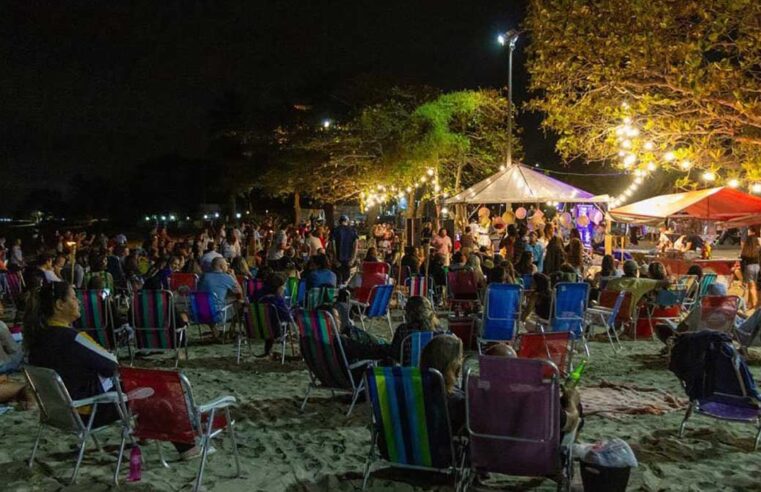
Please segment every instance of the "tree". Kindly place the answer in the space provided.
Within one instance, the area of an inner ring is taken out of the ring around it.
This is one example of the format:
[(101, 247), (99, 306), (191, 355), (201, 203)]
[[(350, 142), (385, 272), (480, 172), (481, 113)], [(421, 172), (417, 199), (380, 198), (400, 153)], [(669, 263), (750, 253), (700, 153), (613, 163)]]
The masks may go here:
[(617, 154), (623, 146), (623, 157), (643, 169), (661, 165), (672, 168), (712, 170), (726, 178), (743, 177), (752, 180), (761, 178), (761, 2), (755, 0), (531, 0), (525, 26), (532, 34), (528, 65), (531, 76), (531, 88), (537, 95), (527, 106), (545, 113), (544, 127), (559, 134), (558, 150), (565, 159), (583, 158), (592, 161), (620, 162)]

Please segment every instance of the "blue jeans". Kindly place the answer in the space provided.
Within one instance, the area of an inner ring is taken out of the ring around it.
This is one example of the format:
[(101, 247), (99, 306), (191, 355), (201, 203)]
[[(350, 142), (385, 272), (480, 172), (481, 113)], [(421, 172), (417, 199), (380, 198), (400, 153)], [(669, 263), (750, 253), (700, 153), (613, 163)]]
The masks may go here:
[(18, 351), (12, 355), (9, 361), (3, 364), (0, 364), (0, 374), (4, 374), (13, 372), (17, 372), (21, 366), (23, 362), (23, 355), (24, 355), (22, 351)]

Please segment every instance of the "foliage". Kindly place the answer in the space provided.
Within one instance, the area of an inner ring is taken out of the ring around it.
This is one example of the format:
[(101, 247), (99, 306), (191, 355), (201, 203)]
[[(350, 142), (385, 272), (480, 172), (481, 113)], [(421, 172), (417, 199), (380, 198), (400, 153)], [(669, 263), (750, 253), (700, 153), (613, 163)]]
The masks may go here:
[[(614, 130), (626, 116), (632, 119), (631, 126), (642, 133), (631, 141), (641, 167), (650, 161), (675, 169), (685, 160), (691, 161), (692, 168), (717, 170), (727, 177), (746, 175), (750, 179), (761, 178), (761, 2), (752, 0), (532, 0), (525, 26), (532, 35), (528, 66), (531, 76), (531, 88), (538, 96), (529, 103), (529, 108), (545, 112), (544, 127), (559, 134), (558, 150), (566, 160), (582, 157), (592, 161), (617, 161), (617, 137)], [(667, 151), (674, 151), (676, 159), (666, 163), (663, 158)]]

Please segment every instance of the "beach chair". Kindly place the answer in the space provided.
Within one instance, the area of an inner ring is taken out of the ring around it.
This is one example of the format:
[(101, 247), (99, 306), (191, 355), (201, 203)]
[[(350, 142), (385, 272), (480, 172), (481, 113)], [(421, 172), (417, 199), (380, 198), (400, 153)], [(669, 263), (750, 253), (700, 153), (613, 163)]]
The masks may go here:
[[(466, 425), (470, 441), (470, 466), (464, 470), (461, 490), (465, 490), (479, 473), (498, 473), (508, 475), (554, 478), (558, 483), (560, 490), (569, 490), (573, 474), (572, 446), (575, 439), (576, 429), (561, 436), (560, 417), (560, 388), (558, 368), (550, 361), (542, 360), (485, 356), (479, 356), (480, 375), (476, 376), (469, 373), (465, 377), (466, 400)], [(551, 377), (544, 376), (549, 368)]]
[(12, 306), (16, 306), (24, 290), (25, 286), (24, 280), (22, 274), (18, 272), (7, 271), (9, 272), (3, 272), (3, 291), (5, 296)]
[(320, 306), (327, 304), (334, 304), (338, 296), (339, 290), (338, 288), (328, 287), (313, 287), (306, 292), (305, 301), (304, 306), (306, 310), (312, 310), (316, 309)]
[[(290, 336), (289, 322), (281, 320), (276, 307), (270, 303), (266, 302), (266, 297), (263, 297), (261, 302), (255, 302), (247, 303), (244, 313), (244, 324), (245, 338), (250, 350), (252, 341), (257, 340), (278, 342), (281, 346), (281, 363), (284, 364), (286, 343)], [(237, 343), (237, 355), (236, 362), (240, 364), (241, 346), (244, 340), (244, 334), (239, 333)], [(294, 352), (292, 345), (292, 356)]]
[(393, 336), (393, 328), (390, 315), (390, 303), (394, 287), (389, 283), (384, 285), (377, 285), (372, 288), (367, 302), (365, 303), (357, 300), (351, 299), (349, 303), (357, 308), (363, 329), (366, 329), (365, 319), (380, 319), (384, 318), (387, 322), (391, 335)]
[(658, 290), (655, 300), (647, 306), (648, 320), (651, 331), (654, 331), (655, 326), (660, 322), (678, 322), (682, 317), (682, 307), (687, 296), (687, 289), (683, 286), (678, 284), (667, 289), (662, 289)]
[(447, 473), (458, 479), (458, 460), (448, 413), (446, 390), (443, 378), (439, 372), (432, 369), (424, 370), (414, 367), (373, 367), (366, 370), (365, 379), (368, 390), (372, 427), (370, 450), (364, 470), (362, 490), (366, 490), (373, 463), (381, 460), (393, 467), (415, 470), (423, 470)]
[[(570, 332), (554, 332), (550, 333), (525, 333), (519, 336), (517, 354), (519, 358), (532, 359), (545, 359), (553, 362), (560, 372), (561, 377), (566, 377), (572, 367), (573, 343)], [(551, 376), (551, 368), (545, 368), (545, 377)]]
[(235, 315), (233, 304), (225, 304), (224, 301), (219, 300), (215, 293), (211, 292), (192, 292), (189, 294), (190, 316), (191, 322), (197, 325), (200, 337), (202, 324), (211, 325), (221, 325), (223, 334), (225, 333), (228, 324), (233, 325)]
[(161, 449), (160, 442), (170, 442), (191, 445), (198, 445), (202, 450), (193, 490), (197, 492), (201, 487), (206, 462), (213, 440), (227, 429), (230, 440), (236, 468), (235, 478), (240, 476), (240, 462), (234, 428), (235, 423), (229, 409), (237, 404), (236, 398), (232, 396), (220, 396), (205, 404), (196, 404), (190, 383), (182, 372), (165, 370), (123, 367), (118, 371), (122, 389), (128, 395), (149, 390), (150, 396), (143, 398), (131, 398), (128, 403), (129, 410), (135, 418), (133, 436), (140, 441), (156, 440), (159, 457), (163, 466), (169, 468)]
[(584, 282), (559, 282), (555, 287), (552, 298), (551, 317), (547, 324), (550, 332), (563, 331), (569, 331), (575, 341), (581, 339), (587, 358), (590, 354), (588, 344), (584, 332), (585, 315), (587, 308), (590, 286)]
[(740, 298), (736, 296), (705, 296), (700, 299), (700, 319), (698, 327), (698, 331), (703, 330), (712, 330), (732, 334), (735, 327), (735, 321), (739, 307), (740, 302)]
[(198, 275), (190, 273), (173, 272), (169, 277), (169, 290), (176, 294), (186, 296), (191, 292), (196, 291), (198, 282)]
[(255, 278), (246, 278), (239, 275), (238, 280), (243, 293), (248, 302), (254, 302), (264, 295), (264, 283), (263, 279)]
[(474, 272), (469, 270), (457, 270), (447, 272), (447, 293), (449, 305), (449, 309), (452, 311), (455, 305), (478, 305), (480, 300), (478, 286)]
[[(587, 336), (593, 336), (596, 320), (604, 328), (610, 343), (615, 352), (622, 348), (617, 332), (617, 325), (623, 327), (627, 324), (632, 323), (631, 312), (631, 306), (632, 296), (631, 292), (621, 291), (613, 291), (603, 290), (600, 294), (599, 305), (587, 308), (585, 315), (588, 323), (588, 332)], [(634, 331), (636, 340), (636, 323), (634, 323), (635, 330)]]
[(441, 334), (433, 331), (420, 331), (411, 333), (402, 340), (401, 347), (400, 360), (402, 366), (418, 367), (423, 348), (436, 336)]
[(758, 393), (755, 382), (744, 359), (733, 346), (731, 339), (727, 334), (713, 331), (702, 331), (689, 333), (678, 336), (671, 353), (669, 368), (679, 379), (685, 389), (690, 402), (679, 428), (678, 437), (683, 438), (688, 419), (695, 413), (716, 419), (751, 424), (757, 427), (753, 450), (757, 450), (761, 441), (761, 398)]
[(98, 290), (77, 290), (76, 294), (80, 307), (80, 318), (74, 321), (73, 327), (79, 331), (84, 332), (108, 351), (113, 352), (117, 352), (117, 335), (115, 331), (111, 309), (111, 295), (104, 289)]
[(103, 289), (107, 290), (110, 294), (114, 294), (114, 282), (113, 277), (110, 272), (104, 271), (100, 271), (96, 272), (86, 272), (84, 276), (83, 285), (85, 289), (89, 288), (90, 283), (93, 278), (100, 278), (102, 281)]
[(375, 262), (363, 261), (361, 267), (361, 273), (363, 276), (377, 274), (381, 274), (390, 275), (391, 267), (388, 263), (384, 262)]
[(409, 276), (405, 279), (403, 284), (406, 288), (406, 294), (400, 290), (398, 295), (399, 305), (402, 310), (406, 304), (407, 299), (414, 296), (427, 297), (433, 304), (434, 300), (434, 284), (432, 278), (421, 275)]
[(533, 274), (525, 274), (521, 275), (520, 280), (522, 284), (524, 290), (533, 290)]
[[(180, 350), (184, 348), (186, 360), (188, 356), (188, 341), (185, 327), (177, 328), (176, 326), (173, 296), (171, 292), (166, 290), (141, 290), (133, 295), (131, 308), (132, 326), (134, 332), (135, 352), (174, 352), (175, 369), (178, 365)], [(130, 360), (130, 366), (134, 361), (134, 356)]]
[[(130, 425), (123, 403), (123, 397), (117, 391), (104, 393), (93, 397), (76, 400), (72, 399), (63, 381), (55, 370), (27, 365), (23, 370), (29, 388), (35, 396), (40, 414), (39, 427), (28, 465), (31, 469), (41, 440), (43, 429), (48, 428), (56, 429), (65, 433), (76, 435), (78, 442), (78, 454), (74, 470), (70, 479), (70, 484), (76, 481), (83, 458), (87, 441), (92, 437), (97, 447), (103, 451), (94, 434), (113, 425), (121, 426), (122, 440), (113, 480), (114, 484), (118, 485), (119, 472), (126, 441), (130, 434)], [(121, 419), (111, 423), (95, 428), (93, 424), (100, 405), (112, 405), (116, 406)], [(90, 407), (89, 415), (79, 412), (86, 407)]]
[(296, 315), (296, 321), (299, 331), (300, 350), (309, 371), (310, 381), (301, 407), (302, 411), (306, 406), (310, 392), (314, 389), (326, 389), (332, 392), (348, 393), (352, 395), (352, 400), (346, 416), (350, 415), (360, 394), (364, 391), (364, 383), (361, 378), (362, 370), (373, 361), (365, 360), (359, 361), (349, 364), (344, 351), (335, 321), (329, 311), (319, 310), (309, 311), (299, 310)]
[(361, 282), (360, 286), (352, 290), (352, 298), (362, 303), (368, 303), (374, 287), (381, 285), (389, 284), (389, 276), (384, 273), (369, 273), (365, 274), (363, 273), (360, 278)]
[(514, 284), (503, 284), (493, 283), (488, 285), (486, 290), (483, 317), (478, 342), (478, 349), (480, 354), (484, 344), (501, 342), (512, 344), (519, 330), (521, 315), (521, 306), (523, 289), (519, 286)]
[(707, 294), (709, 286), (715, 282), (717, 278), (717, 274), (713, 273), (704, 273), (699, 282), (693, 287), (692, 292), (688, 294), (683, 304), (685, 312), (688, 312), (699, 302), (701, 298)]

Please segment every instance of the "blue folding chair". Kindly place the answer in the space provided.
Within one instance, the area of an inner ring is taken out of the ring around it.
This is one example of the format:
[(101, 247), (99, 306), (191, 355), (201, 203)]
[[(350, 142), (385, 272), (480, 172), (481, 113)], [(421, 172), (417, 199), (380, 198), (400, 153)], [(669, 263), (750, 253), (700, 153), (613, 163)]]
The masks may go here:
[(391, 334), (393, 337), (393, 329), (390, 316), (390, 302), (393, 292), (394, 286), (390, 284), (385, 284), (381, 285), (376, 285), (371, 288), (367, 304), (356, 300), (351, 300), (351, 304), (358, 308), (360, 319), (363, 329), (365, 329), (365, 319), (382, 318), (386, 319)]
[(521, 281), (523, 285), (524, 290), (533, 290), (533, 274), (524, 274), (522, 275), (521, 276)]
[(413, 332), (402, 340), (400, 357), (401, 365), (404, 366), (418, 367), (420, 362), (421, 355), (424, 348), (435, 336), (439, 335), (439, 332), (429, 331), (421, 331), (417, 332)]
[(521, 304), (523, 288), (514, 284), (505, 284), (493, 283), (488, 285), (486, 290), (484, 312), (478, 342), (478, 349), (481, 354), (482, 344), (498, 342), (513, 343), (519, 329), (521, 316)]
[[(612, 308), (601, 306), (589, 307), (586, 312), (587, 317), (597, 318), (606, 331), (609, 340), (614, 351), (619, 351), (622, 347), (616, 329), (616, 321), (627, 293), (628, 292), (620, 291), (617, 296)], [(594, 323), (590, 322), (588, 326), (590, 337), (593, 333)]]
[(551, 317), (548, 326), (550, 332), (569, 331), (574, 340), (582, 340), (587, 357), (589, 357), (589, 347), (584, 333), (585, 315), (587, 310), (590, 287), (588, 283), (582, 282), (559, 282), (555, 287), (552, 300)]

